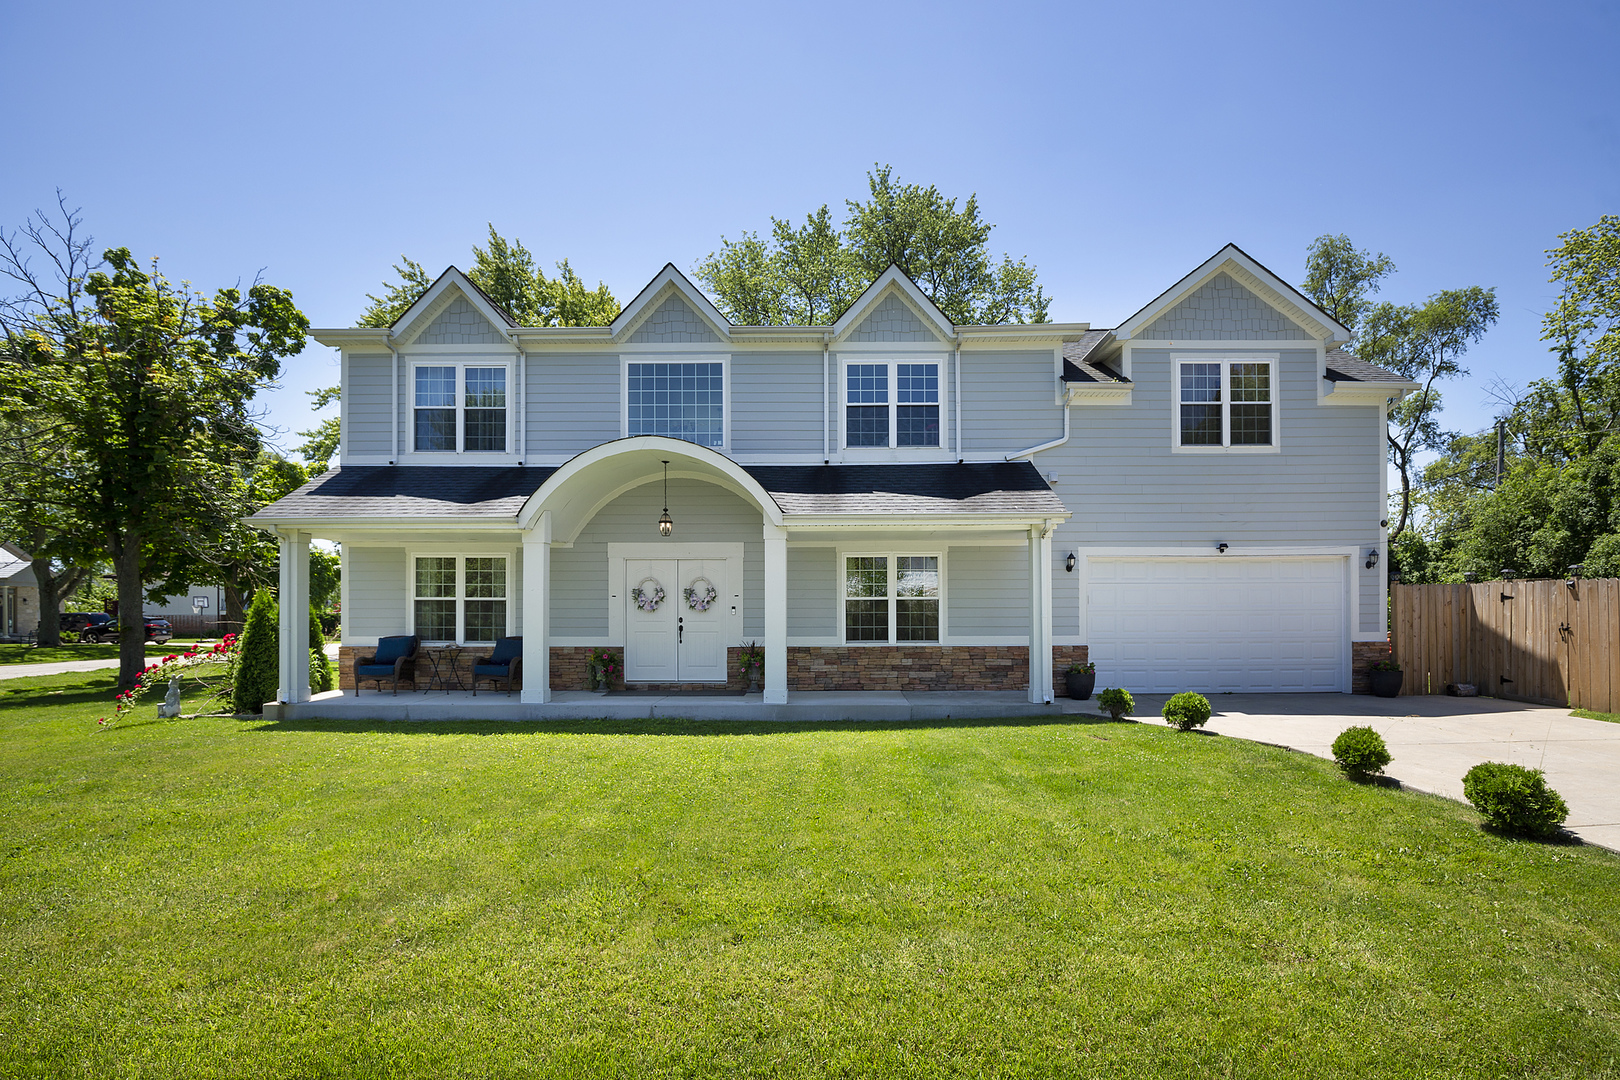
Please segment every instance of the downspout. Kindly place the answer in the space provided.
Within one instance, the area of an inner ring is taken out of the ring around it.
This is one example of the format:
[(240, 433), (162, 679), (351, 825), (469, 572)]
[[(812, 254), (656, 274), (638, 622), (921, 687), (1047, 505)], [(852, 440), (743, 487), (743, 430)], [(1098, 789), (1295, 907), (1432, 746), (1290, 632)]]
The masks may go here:
[(400, 368), (400, 354), (390, 338), (386, 343), (392, 355), (393, 361), (393, 370), (391, 382), (391, 451), (389, 465), (395, 465), (399, 457)]
[(1040, 452), (1058, 447), (1069, 441), (1071, 433), (1070, 416), (1070, 407), (1066, 399), (1063, 409), (1063, 432), (1060, 438), (1014, 453), (1010, 453), (1005, 456), (1005, 460), (1010, 461), (1026, 458)]
[(954, 385), (953, 399), (955, 428), (954, 444), (959, 464), (965, 460), (962, 443), (962, 398), (961, 389), (960, 334), (954, 340), (952, 365)]
[(824, 399), (823, 422), (823, 437), (824, 465), (830, 463), (832, 412), (830, 381), (831, 377), (830, 360), (830, 334), (824, 331), (823, 338), (823, 393)]

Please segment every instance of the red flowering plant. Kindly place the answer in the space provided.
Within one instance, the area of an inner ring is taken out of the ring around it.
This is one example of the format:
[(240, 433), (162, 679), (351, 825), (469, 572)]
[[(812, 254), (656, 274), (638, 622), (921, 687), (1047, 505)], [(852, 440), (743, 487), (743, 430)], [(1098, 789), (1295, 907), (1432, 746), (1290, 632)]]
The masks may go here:
[(98, 726), (105, 728), (114, 725), (128, 716), (143, 696), (155, 688), (166, 686), (170, 679), (178, 675), (190, 674), (195, 682), (211, 691), (211, 698), (228, 698), (231, 679), (238, 653), (238, 635), (227, 634), (221, 641), (206, 649), (192, 649), (182, 653), (168, 655), (146, 667), (137, 677), (133, 687), (116, 695), (113, 715), (98, 718)]
[(742, 646), (739, 652), (738, 661), (741, 672), (746, 676), (757, 676), (762, 673), (765, 661), (764, 649), (756, 642), (748, 642)]
[(623, 675), (622, 663), (620, 657), (609, 649), (590, 650), (587, 656), (588, 677), (592, 690), (599, 686), (604, 689), (610, 688), (615, 678)]

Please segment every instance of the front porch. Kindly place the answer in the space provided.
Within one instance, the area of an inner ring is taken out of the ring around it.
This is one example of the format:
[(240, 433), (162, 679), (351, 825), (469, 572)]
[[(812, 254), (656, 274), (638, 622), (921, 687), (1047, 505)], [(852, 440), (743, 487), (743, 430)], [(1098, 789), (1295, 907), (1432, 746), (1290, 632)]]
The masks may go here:
[(554, 691), (547, 702), (526, 702), (503, 693), (452, 691), (375, 693), (368, 690), (357, 697), (353, 691), (331, 691), (298, 703), (266, 703), (263, 716), (271, 720), (492, 721), (679, 719), (700, 720), (806, 722), (866, 721), (907, 722), (1100, 714), (1095, 699), (1082, 702), (1061, 696), (1049, 704), (1031, 703), (1023, 691), (798, 691), (785, 703), (768, 703), (762, 693), (691, 693)]

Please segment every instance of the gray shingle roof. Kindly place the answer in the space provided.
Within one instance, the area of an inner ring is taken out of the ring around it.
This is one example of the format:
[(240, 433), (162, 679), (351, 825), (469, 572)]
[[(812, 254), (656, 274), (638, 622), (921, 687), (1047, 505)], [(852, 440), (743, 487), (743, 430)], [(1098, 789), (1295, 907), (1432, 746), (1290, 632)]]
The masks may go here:
[(1062, 380), (1066, 382), (1130, 382), (1107, 364), (1089, 358), (1109, 336), (1112, 330), (1091, 330), (1074, 342), (1065, 342), (1063, 348), (1064, 363)]
[[(1068, 512), (1032, 463), (1020, 461), (973, 464), (744, 466), (787, 514), (860, 514), (901, 516), (915, 514), (1016, 514), (1048, 517)], [(352, 466), (323, 474), (252, 516), (260, 520), (304, 519), (465, 517), (515, 519), (524, 502), (556, 471), (551, 467)]]
[(1409, 381), (1406, 377), (1362, 360), (1352, 354), (1337, 350), (1329, 350), (1326, 354), (1326, 378), (1332, 381), (1377, 382), (1391, 382), (1404, 383)]

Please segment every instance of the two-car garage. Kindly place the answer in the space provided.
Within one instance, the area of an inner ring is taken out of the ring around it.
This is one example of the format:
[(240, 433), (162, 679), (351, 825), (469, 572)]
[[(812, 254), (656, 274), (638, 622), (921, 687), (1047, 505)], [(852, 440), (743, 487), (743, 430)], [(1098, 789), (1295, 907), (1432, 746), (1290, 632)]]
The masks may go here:
[(1084, 622), (1090, 657), (1097, 663), (1098, 686), (1121, 686), (1133, 692), (1340, 692), (1349, 690), (1348, 558), (1341, 556), (1254, 557), (1227, 554), (1201, 557), (1092, 557), (1087, 560)]

